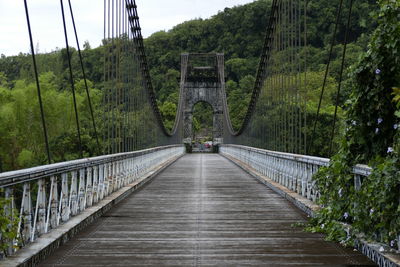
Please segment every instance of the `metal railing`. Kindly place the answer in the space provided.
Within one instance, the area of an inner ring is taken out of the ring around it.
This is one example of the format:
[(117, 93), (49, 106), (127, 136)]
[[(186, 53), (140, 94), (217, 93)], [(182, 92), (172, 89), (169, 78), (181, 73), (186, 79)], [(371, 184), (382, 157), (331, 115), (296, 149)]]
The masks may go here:
[[(230, 156), (244, 163), (263, 175), (310, 200), (315, 201), (319, 198), (319, 193), (312, 178), (319, 168), (329, 164), (329, 159), (311, 156), (272, 151), (250, 147), (239, 145), (222, 145), (219, 152)], [(371, 168), (365, 165), (356, 165), (353, 169), (355, 188), (358, 189), (361, 187), (362, 176), (368, 176), (371, 172)]]
[[(259, 173), (276, 182), (290, 190), (314, 202), (320, 197), (315, 182), (312, 178), (318, 169), (329, 164), (329, 159), (303, 155), (294, 154), (272, 151), (239, 145), (221, 145), (220, 149), (220, 153), (228, 156), (237, 160), (242, 164), (246, 165), (254, 169)], [(352, 172), (354, 176), (354, 186), (356, 190), (360, 189), (362, 184), (363, 178), (369, 176), (372, 170), (369, 166), (360, 164), (353, 167)], [(375, 250), (368, 246), (365, 246), (361, 248), (366, 255), (377, 253)], [(397, 238), (400, 240), (400, 234)], [(390, 264), (386, 266), (392, 266)]]
[(184, 146), (163, 146), (139, 151), (102, 156), (59, 163), (4, 173), (0, 173), (0, 187), (9, 201), (5, 209), (18, 211), (18, 238), (14, 241), (7, 254), (13, 254), (16, 247), (21, 247), (33, 242), (42, 234), (47, 233), (68, 221), (74, 216), (85, 210), (121, 188), (132, 183), (167, 161), (184, 153)]

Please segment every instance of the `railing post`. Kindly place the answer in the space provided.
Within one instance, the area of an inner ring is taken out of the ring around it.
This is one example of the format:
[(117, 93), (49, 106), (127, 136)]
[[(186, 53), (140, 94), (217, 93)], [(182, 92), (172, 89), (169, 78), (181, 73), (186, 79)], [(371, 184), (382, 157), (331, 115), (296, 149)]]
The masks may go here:
[(296, 161), (292, 162), (292, 179), (291, 190), (295, 192), (296, 191), (297, 183), (297, 176), (299, 163), (296, 159)]
[(122, 174), (123, 180), (122, 178), (123, 183), (122, 181), (122, 186), (126, 186), (128, 183), (129, 178), (128, 176), (127, 163), (127, 159), (124, 159), (122, 162)]
[(103, 198), (109, 195), (110, 190), (111, 186), (111, 163), (106, 163), (104, 166), (104, 178), (103, 176), (104, 182), (104, 189)]
[(304, 163), (304, 171), (302, 177), (301, 194), (302, 196), (306, 197), (307, 189), (307, 179), (309, 171), (310, 166), (309, 163)]
[(46, 190), (45, 181), (44, 179), (40, 179), (37, 183), (38, 185), (38, 189), (36, 203), (35, 213), (33, 223), (33, 230), (31, 234), (31, 241), (32, 243), (35, 239), (35, 235), (37, 231), (39, 235), (46, 232), (46, 225), (45, 227), (46, 221)]
[(306, 195), (307, 199), (311, 199), (311, 181), (314, 171), (313, 172), (314, 166), (310, 164), (309, 172), (307, 173), (308, 175), (307, 174), (306, 187), (307, 188)]
[[(5, 216), (7, 216), (12, 224), (13, 224), (14, 218), (14, 210), (15, 206), (13, 193), (13, 189), (10, 187), (9, 187), (5, 189), (5, 198), (8, 202), (4, 208), (5, 210)], [(14, 252), (15, 251), (13, 246), (15, 241), (16, 240), (8, 240), (8, 244), (7, 255), (12, 255)], [(11, 227), (11, 225), (8, 226)]]
[(50, 193), (49, 198), (47, 214), (47, 218), (45, 227), (45, 231), (47, 234), (50, 225), (51, 228), (56, 228), (57, 226), (58, 210), (57, 212), (58, 204), (58, 193), (57, 178), (54, 176), (52, 176), (51, 179)]
[(139, 176), (139, 168), (138, 164), (138, 160), (137, 156), (134, 160), (134, 169), (135, 181)]
[(77, 175), (77, 171), (72, 171), (71, 174), (72, 175), (71, 182), (71, 187), (69, 201), (69, 209), (71, 213), (71, 215), (76, 215), (78, 212), (78, 186)]
[(111, 191), (110, 193), (114, 192), (115, 190), (116, 192), (117, 186), (117, 182), (118, 184), (117, 177), (118, 179), (117, 172), (117, 164), (118, 163), (114, 162), (112, 163), (111, 164), (112, 168), (111, 179), (112, 183), (111, 181)]
[(305, 170), (305, 164), (302, 162), (297, 163), (299, 164), (298, 168), (299, 168), (297, 175), (296, 190), (297, 193), (300, 194), (302, 193), (302, 180), (303, 174)]
[(58, 221), (59, 220), (61, 219), (62, 222), (65, 222), (69, 220), (70, 216), (70, 211), (68, 203), (68, 195), (69, 197), (68, 190), (68, 173), (63, 173), (61, 176), (62, 181), (61, 182), (61, 187), (60, 206), (59, 213), (60, 213)]
[(354, 185), (355, 191), (359, 191), (361, 188), (361, 178), (359, 174), (354, 174)]
[(114, 173), (115, 180), (115, 184), (114, 191), (118, 190), (120, 188), (122, 179), (121, 172), (121, 165), (120, 161), (118, 161), (114, 164), (115, 168), (115, 175)]
[(317, 199), (318, 192), (317, 192), (316, 188), (316, 184), (315, 180), (312, 179), (312, 178), (317, 171), (319, 170), (319, 166), (315, 165), (312, 166), (314, 166), (312, 176), (310, 177), (311, 197), (311, 198), (314, 203)]
[(94, 166), (93, 169), (93, 195), (92, 200), (93, 198), (93, 203), (97, 203), (99, 198), (99, 174), (98, 169), (99, 171), (99, 166)]
[(282, 186), (283, 184), (283, 168), (282, 159), (278, 158), (278, 171), (279, 177), (278, 181)]
[(20, 218), (18, 228), (18, 233), (21, 233), (21, 240), (26, 244), (27, 242), (28, 244), (32, 234), (32, 204), (30, 188), (30, 184), (31, 183), (27, 182), (23, 184), (23, 195), (21, 207), (20, 212)]
[(99, 166), (99, 181), (98, 185), (99, 189), (99, 201), (103, 199), (105, 190), (105, 179), (106, 165), (103, 164)]
[(129, 161), (129, 184), (133, 182), (134, 180), (134, 169), (133, 158), (130, 158)]
[(283, 160), (284, 164), (285, 181), (285, 187), (289, 188), (290, 190), (291, 178), (291, 162), (287, 159), (285, 159)]
[(85, 171), (84, 169), (80, 169), (79, 172), (79, 179), (78, 198), (78, 211), (81, 212), (85, 209), (86, 202), (85, 181)]
[(86, 170), (87, 175), (86, 176), (86, 199), (86, 203), (85, 207), (89, 207), (92, 206), (93, 200), (93, 196), (92, 179), (92, 168), (90, 167), (89, 166)]
[(120, 160), (122, 161), (119, 161), (119, 180), (120, 180), (118, 189), (123, 187), (125, 184), (125, 173), (124, 164), (124, 160)]
[(120, 164), (121, 164), (121, 170), (120, 168), (121, 178), (121, 185), (120, 187), (126, 186), (127, 184), (127, 178), (126, 163), (126, 159), (122, 160)]

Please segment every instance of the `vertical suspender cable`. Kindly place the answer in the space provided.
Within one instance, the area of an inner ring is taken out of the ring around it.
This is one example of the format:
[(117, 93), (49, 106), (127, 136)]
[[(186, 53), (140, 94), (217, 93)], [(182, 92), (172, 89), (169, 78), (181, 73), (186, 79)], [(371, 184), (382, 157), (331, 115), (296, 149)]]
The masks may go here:
[(78, 37), (74, 18), (71, 2), (72, 1), (68, 0), (69, 8), (71, 16), (74, 31), (79, 57), (82, 72), (86, 91), (89, 106), (92, 122), (94, 132), (96, 140), (98, 151), (98, 153), (101, 153), (101, 149), (98, 137), (96, 125), (94, 117), (93, 109), (91, 101), (91, 99), (88, 87), (86, 75), (84, 67), (82, 54), (81, 51)]
[[(308, 67), (307, 69), (308, 57), (308, 50), (307, 46), (308, 38), (307, 40), (308, 31), (307, 22), (307, 18), (308, 0), (303, 0), (305, 1), (304, 6), (304, 45), (303, 45), (306, 49), (305, 48), (304, 63), (304, 85), (303, 85), (306, 90), (307, 86), (307, 75)], [(303, 102), (304, 108), (304, 120), (303, 124), (306, 129), (307, 123), (307, 100), (306, 93), (304, 93), (304, 104)], [(303, 135), (304, 136), (303, 151), (302, 153), (306, 154), (307, 150), (308, 143), (307, 142), (307, 134), (305, 131)]]
[[(284, 78), (285, 80), (284, 74), (284, 70), (285, 66), (281, 66), (279, 70), (280, 82), (278, 94), (278, 109), (279, 113), (278, 128), (278, 133), (277, 131), (279, 143), (278, 144), (278, 151), (284, 151), (283, 144), (284, 146), (283, 139), (283, 121), (284, 113), (282, 109), (282, 103), (284, 87)], [(285, 36), (286, 30), (285, 26), (286, 18), (286, 0), (282, 0), (282, 18), (281, 23), (283, 27), (281, 27), (280, 47), (279, 50), (282, 54), (284, 54), (285, 44)]]
[(340, 94), (343, 75), (344, 66), (345, 62), (346, 52), (347, 47), (348, 35), (350, 27), (352, 11), (353, 4), (354, 0), (350, 0), (350, 4), (348, 16), (347, 21), (347, 25), (345, 31), (344, 43), (342, 57), (340, 73), (338, 87), (337, 91), (335, 107), (334, 118), (332, 128), (331, 136), (330, 140), (329, 153), (328, 155), (331, 156), (332, 151), (332, 147), (335, 131), (336, 122), (337, 118), (337, 111), (339, 103)]
[(124, 120), (123, 118), (124, 124), (123, 128), (124, 132), (124, 144), (123, 151), (126, 152), (128, 151), (129, 141), (128, 134), (129, 134), (128, 130), (127, 115), (129, 114), (128, 111), (129, 100), (126, 88), (127, 88), (127, 71), (126, 56), (127, 58), (126, 52), (125, 27), (125, 15), (123, 1), (120, 1), (121, 23), (120, 28), (121, 26), (120, 40), (121, 38), (122, 52), (121, 51), (122, 59), (122, 64), (123, 68), (122, 73), (122, 82), (121, 80), (123, 93), (124, 117)]
[(133, 60), (131, 60), (133, 57), (132, 45), (131, 36), (131, 32), (129, 29), (129, 20), (128, 11), (125, 4), (126, 20), (126, 26), (125, 24), (126, 30), (125, 28), (127, 39), (127, 45), (128, 67), (128, 89), (130, 97), (129, 111), (130, 142), (129, 151), (134, 151), (135, 149), (135, 134), (134, 113), (135, 110), (134, 105), (134, 92), (135, 88), (133, 76), (134, 74), (134, 64)]
[[(279, 151), (286, 151), (285, 132), (286, 128), (285, 124), (287, 120), (288, 114), (284, 111), (285, 105), (282, 103), (285, 101), (286, 91), (286, 82), (287, 82), (285, 73), (287, 66), (283, 65), (280, 71), (281, 83), (279, 93), (279, 98), (280, 116), (279, 123), (280, 127), (278, 135), (279, 133), (280, 146)], [(287, 26), (288, 12), (287, 14), (288, 8), (288, 0), (283, 0), (283, 18), (282, 22), (283, 28), (281, 46), (280, 50), (283, 56), (285, 62), (287, 58), (286, 51), (286, 46), (288, 42), (288, 31)]]
[(115, 11), (115, 25), (114, 23), (115, 31), (115, 83), (116, 97), (115, 101), (116, 111), (116, 129), (115, 127), (116, 135), (116, 153), (122, 152), (121, 149), (122, 138), (121, 134), (122, 114), (123, 111), (120, 104), (120, 97), (121, 91), (119, 78), (120, 76), (119, 72), (120, 68), (119, 64), (120, 58), (120, 51), (119, 28), (119, 0), (115, 0), (114, 13)]
[(124, 134), (125, 138), (124, 151), (129, 151), (128, 146), (129, 148), (129, 125), (128, 121), (129, 111), (129, 94), (127, 88), (128, 83), (127, 80), (127, 70), (129, 69), (126, 63), (127, 59), (127, 55), (126, 50), (127, 49), (125, 25), (126, 15), (124, 2), (123, 0), (120, 2), (121, 8), (121, 29), (122, 51), (122, 57), (123, 69), (122, 74), (123, 72), (122, 78), (123, 90), (124, 114)]
[(285, 25), (286, 33), (285, 31), (286, 38), (284, 50), (285, 55), (285, 61), (289, 63), (284, 70), (283, 74), (284, 80), (284, 87), (285, 97), (282, 102), (286, 116), (285, 136), (283, 136), (284, 148), (283, 152), (291, 152), (292, 139), (293, 135), (293, 122), (294, 116), (292, 108), (293, 106), (291, 91), (291, 67), (292, 61), (291, 52), (292, 44), (291, 13), (291, 0), (286, 0), (286, 9), (285, 13), (286, 13)]
[(119, 0), (118, 4), (119, 6), (119, 33), (118, 37), (120, 46), (119, 52), (120, 51), (119, 65), (120, 65), (119, 73), (120, 79), (119, 84), (120, 82), (121, 96), (121, 104), (122, 110), (121, 114), (122, 116), (121, 120), (122, 142), (121, 148), (122, 152), (126, 152), (126, 145), (127, 141), (126, 130), (126, 104), (125, 85), (124, 76), (125, 78), (124, 69), (125, 69), (124, 62), (124, 50), (123, 27), (123, 17), (122, 0)]
[[(306, 61), (306, 55), (301, 56), (303, 57), (299, 57), (298, 69), (299, 69), (298, 79), (299, 85), (299, 94), (298, 96), (300, 101), (299, 106), (301, 108), (300, 112), (299, 123), (299, 149), (298, 154), (303, 154), (305, 153), (304, 149), (305, 145), (303, 138), (304, 133), (302, 129), (304, 129), (306, 125), (304, 124), (306, 115), (306, 109), (304, 103), (304, 98), (302, 92), (302, 88), (306, 88), (305, 80), (305, 76), (302, 81), (303, 75), (306, 76), (306, 69), (303, 65)], [(306, 7), (306, 0), (299, 1), (298, 12), (298, 19), (299, 31), (298, 35), (299, 41), (299, 48), (304, 47), (306, 52), (307, 49), (305, 41), (304, 41), (306, 33), (306, 27), (302, 19), (302, 10), (303, 2)]]
[[(103, 134), (102, 132), (103, 138), (103, 142), (105, 145), (103, 149), (103, 153), (107, 155), (108, 139), (107, 141), (106, 131), (107, 133), (105, 126), (107, 126), (108, 128), (107, 121), (107, 115), (106, 117), (107, 112), (106, 97), (107, 93), (106, 88), (103, 87), (103, 95), (102, 99), (103, 107), (103, 123), (102, 121), (103, 129)], [(103, 84), (107, 83), (106, 82), (106, 46), (107, 48), (106, 39), (106, 0), (103, 0), (103, 45), (104, 49), (103, 62)]]
[(83, 150), (82, 145), (80, 128), (79, 121), (79, 117), (77, 107), (74, 82), (71, 61), (71, 57), (69, 47), (67, 32), (65, 18), (63, 2), (63, 0), (60, 0), (62, 15), (64, 31), (66, 46), (68, 62), (70, 78), (71, 87), (72, 91), (74, 107), (76, 123), (78, 136), (79, 145), (80, 157), (83, 158)]
[(38, 73), (35, 55), (32, 35), (30, 23), (29, 14), (26, 0), (24, 0), (25, 11), (26, 15), (28, 30), (29, 34), (31, 51), (32, 55), (33, 64), (36, 82), (39, 105), (41, 114), (41, 118), (44, 136), (48, 163), (51, 164), (51, 159), (49, 146), (47, 130), (46, 125), (44, 112), (42, 100), (41, 95), (40, 83), (39, 82)]
[(316, 117), (314, 121), (314, 123), (312, 135), (309, 145), (309, 150), (307, 151), (308, 155), (310, 153), (313, 146), (313, 144), (315, 136), (316, 128), (319, 117), (323, 96), (326, 84), (330, 65), (333, 52), (333, 48), (335, 43), (337, 30), (341, 14), (343, 4), (343, 0), (340, 0), (340, 3), (337, 10), (335, 27), (334, 30), (332, 37), (329, 55), (328, 61), (326, 67), (324, 79), (318, 106)]
[(128, 150), (133, 152), (134, 148), (133, 146), (134, 142), (134, 127), (132, 121), (133, 110), (134, 111), (133, 107), (132, 98), (134, 87), (132, 80), (133, 71), (132, 64), (133, 63), (131, 59), (132, 56), (131, 47), (130, 32), (128, 27), (129, 23), (128, 18), (128, 11), (126, 5), (127, 4), (124, 4), (125, 16), (125, 23), (126, 45), (126, 52), (128, 71), (126, 75), (127, 75), (127, 88), (129, 96), (128, 112), (129, 138), (129, 143)]
[[(294, 100), (295, 98), (296, 107), (295, 111), (296, 115), (295, 126), (296, 126), (295, 139), (295, 149), (294, 153), (300, 154), (299, 153), (301, 145), (300, 141), (301, 121), (301, 102), (299, 98), (299, 80), (298, 80), (300, 73), (300, 58), (294, 54), (293, 55), (296, 59), (296, 65), (293, 67), (295, 71), (294, 75), (295, 93)], [(301, 38), (300, 31), (299, 14), (300, 6), (295, 3), (300, 4), (301, 1), (294, 1), (294, 24), (293, 22), (294, 28), (294, 44), (295, 48), (293, 49), (293, 53), (300, 51), (301, 43), (300, 45)]]
[[(301, 70), (300, 65), (301, 59), (299, 54), (296, 58), (297, 59), (296, 63), (295, 86), (296, 86), (295, 99), (297, 106), (297, 119), (295, 123), (297, 127), (296, 136), (296, 149), (295, 153), (300, 154), (301, 148), (301, 131), (302, 127), (301, 125), (302, 111), (303, 111), (301, 103), (300, 92), (300, 79), (299, 81)], [(295, 44), (295, 48), (294, 53), (300, 51), (301, 43), (301, 31), (300, 14), (301, 10), (300, 5), (301, 1), (295, 1), (294, 6), (295, 4), (295, 25), (297, 25), (295, 32), (295, 37), (296, 39)]]
[[(280, 71), (281, 83), (279, 93), (279, 106), (280, 110), (279, 115), (280, 113), (279, 123), (280, 127), (279, 132), (279, 144), (280, 146), (279, 151), (286, 151), (285, 133), (286, 129), (286, 124), (288, 115), (285, 109), (286, 109), (284, 103), (286, 96), (286, 81), (287, 83), (286, 70), (287, 66), (283, 65), (281, 66)], [(283, 55), (283, 61), (286, 62), (288, 57), (285, 53), (286, 53), (286, 46), (288, 43), (288, 31), (287, 27), (288, 13), (288, 0), (283, 0), (283, 16), (282, 23), (283, 27), (280, 51)]]
[(111, 118), (113, 106), (112, 105), (112, 89), (110, 81), (112, 79), (111, 75), (112, 69), (112, 48), (113, 50), (111, 39), (111, 14), (110, 16), (111, 5), (110, 0), (107, 0), (107, 56), (107, 72), (106, 76), (107, 80), (107, 85), (110, 87), (106, 89), (107, 95), (107, 99), (106, 97), (108, 111), (107, 109), (107, 130), (108, 150), (108, 154), (112, 154), (113, 153), (113, 149), (112, 130), (113, 132), (112, 123), (112, 116)]
[(122, 149), (124, 140), (122, 128), (123, 126), (123, 103), (121, 103), (121, 98), (122, 90), (120, 80), (120, 69), (121, 71), (120, 62), (121, 58), (120, 53), (121, 46), (120, 33), (120, 0), (116, 0), (115, 5), (115, 14), (116, 21), (115, 19), (116, 39), (116, 95), (117, 93), (116, 99), (117, 113), (118, 117), (117, 118), (118, 124), (116, 129), (117, 131), (117, 136), (118, 140), (117, 147), (117, 153), (123, 152)]
[(129, 60), (128, 47), (128, 36), (127, 34), (128, 32), (126, 28), (127, 22), (127, 13), (125, 3), (123, 0), (121, 3), (122, 7), (123, 21), (122, 27), (124, 43), (123, 47), (124, 61), (124, 85), (126, 104), (126, 114), (125, 118), (126, 130), (126, 151), (131, 151), (130, 148), (130, 144), (131, 140), (130, 137), (130, 125), (129, 121), (130, 115), (130, 92), (129, 87), (130, 83), (129, 79), (130, 69), (130, 65), (128, 64)]
[(115, 126), (114, 128), (115, 122), (115, 108), (114, 104), (115, 92), (115, 88), (114, 65), (115, 51), (114, 42), (114, 0), (109, 0), (108, 19), (108, 23), (110, 46), (110, 55), (109, 60), (110, 58), (109, 69), (109, 81), (111, 81), (109, 85), (110, 87), (109, 95), (110, 115), (110, 119), (109, 123), (110, 127), (110, 137), (111, 141), (110, 146), (110, 154), (116, 153), (115, 146)]

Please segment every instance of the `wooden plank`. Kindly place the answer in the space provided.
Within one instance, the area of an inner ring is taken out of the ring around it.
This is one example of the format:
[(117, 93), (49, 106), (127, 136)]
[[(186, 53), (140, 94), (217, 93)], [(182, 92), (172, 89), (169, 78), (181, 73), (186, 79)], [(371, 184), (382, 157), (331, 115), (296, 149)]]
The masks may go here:
[(260, 183), (228, 160), (217, 154), (189, 154), (180, 159), (156, 177), (152, 182), (123, 201), (82, 233), (60, 248), (44, 262), (40, 266), (125, 266), (142, 265), (164, 266), (168, 265), (179, 266), (203, 266), (207, 265), (222, 266), (262, 265), (266, 266), (289, 265), (311, 266), (316, 265), (339, 266), (353, 265), (376, 266), (370, 260), (358, 252), (344, 248), (334, 243), (324, 241), (322, 235), (303, 232), (300, 228), (291, 227), (294, 222), (303, 222), (307, 219), (304, 214), (287, 201)]

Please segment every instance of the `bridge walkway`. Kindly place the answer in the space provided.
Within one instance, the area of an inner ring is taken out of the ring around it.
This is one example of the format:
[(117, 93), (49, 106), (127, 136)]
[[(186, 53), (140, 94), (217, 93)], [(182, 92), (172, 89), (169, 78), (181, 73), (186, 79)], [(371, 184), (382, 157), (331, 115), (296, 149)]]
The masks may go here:
[(322, 235), (303, 232), (300, 228), (292, 227), (293, 223), (306, 221), (305, 215), (290, 203), (256, 180), (225, 158), (217, 154), (187, 154), (161, 173), (147, 185), (124, 200), (84, 231), (61, 247), (45, 261), (40, 266), (126, 266), (143, 265), (163, 266), (168, 265), (179, 266), (204, 266), (208, 265), (225, 266), (261, 265), (266, 266), (292, 265), (303, 266), (321, 265), (328, 266), (347, 266), (352, 265), (375, 266), (367, 258), (351, 249), (345, 249), (334, 243), (324, 241)]

